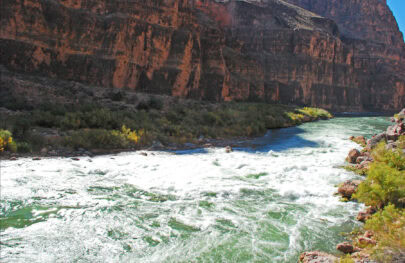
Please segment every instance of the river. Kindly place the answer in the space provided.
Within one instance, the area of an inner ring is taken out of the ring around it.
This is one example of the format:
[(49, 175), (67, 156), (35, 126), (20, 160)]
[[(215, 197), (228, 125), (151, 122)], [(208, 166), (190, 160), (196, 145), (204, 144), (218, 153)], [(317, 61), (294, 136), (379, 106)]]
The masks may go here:
[(340, 233), (350, 231), (360, 224), (354, 218), (363, 205), (352, 202), (343, 203), (334, 195), (340, 182), (359, 177), (340, 168), (349, 150), (358, 146), (347, 138), (352, 135), (371, 135), (384, 130), (389, 124), (387, 117), (340, 117), (335, 119), (303, 124), (298, 127), (269, 131), (264, 137), (249, 141), (251, 147), (234, 149), (232, 153), (225, 153), (224, 148), (215, 148), (173, 152), (149, 152), (147, 157), (136, 152), (90, 158), (82, 157), (79, 162), (68, 158), (53, 158), (36, 161), (26, 158), (15, 161), (1, 161), (0, 241), (2, 262), (296, 262), (301, 252), (311, 250), (335, 251), (335, 245), (345, 239)]

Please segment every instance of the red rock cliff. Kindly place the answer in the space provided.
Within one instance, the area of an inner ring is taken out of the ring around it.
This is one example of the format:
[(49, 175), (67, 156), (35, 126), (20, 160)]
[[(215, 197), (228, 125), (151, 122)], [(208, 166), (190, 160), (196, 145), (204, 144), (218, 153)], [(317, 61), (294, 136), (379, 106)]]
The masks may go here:
[[(38, 75), (57, 80), (71, 80), (90, 85), (120, 88), (124, 87), (146, 92), (217, 101), (247, 100), (303, 104), (338, 110), (396, 110), (405, 105), (404, 44), (394, 19), (385, 2), (376, 0), (377, 4), (368, 7), (359, 3), (351, 14), (354, 20), (356, 12), (362, 14), (367, 20), (356, 19), (358, 25), (343, 18), (344, 10), (353, 10), (355, 0), (331, 1), (290, 0), (294, 5), (282, 1), (270, 0), (265, 1), (161, 0), (3, 0), (1, 4), (0, 53), (3, 76), (14, 71), (29, 75)], [(9, 76), (1, 81), (1, 88), (13, 89), (17, 82), (9, 82)], [(310, 12), (297, 6), (299, 5), (315, 13)]]

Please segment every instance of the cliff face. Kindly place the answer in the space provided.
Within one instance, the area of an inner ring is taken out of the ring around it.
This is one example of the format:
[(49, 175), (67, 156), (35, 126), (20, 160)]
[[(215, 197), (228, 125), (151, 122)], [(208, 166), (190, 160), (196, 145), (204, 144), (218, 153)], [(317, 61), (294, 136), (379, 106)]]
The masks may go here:
[(391, 96), (389, 91), (394, 92), (394, 96), (390, 98), (391, 102), (388, 102), (395, 108), (404, 104), (405, 88), (405, 46), (402, 33), (400, 31), (393, 15), (387, 4), (387, 0), (370, 0), (366, 1), (350, 0), (285, 0), (285, 1), (308, 10), (315, 13), (333, 20), (337, 23), (343, 40), (347, 46), (352, 48), (353, 52), (353, 65), (363, 73), (357, 85), (364, 89), (363, 100), (363, 105), (367, 108), (373, 108), (371, 105)]
[(356, 39), (361, 39), (373, 42), (382, 43), (397, 48), (403, 48), (404, 46), (402, 33), (400, 31), (393, 15), (387, 4), (387, 0), (369, 0), (365, 1), (353, 0), (330, 0), (326, 1), (322, 0), (285, 0), (285, 1), (298, 6), (325, 17), (333, 19), (338, 24), (340, 32), (345, 36)]
[[(404, 44), (396, 23), (385, 2), (379, 1), (369, 9), (361, 4), (351, 13), (355, 22), (346, 22), (343, 10), (354, 8), (349, 3), (362, 2), (357, 0), (331, 1), (289, 0), (290, 3), (274, 0), (250, 1), (130, 0), (111, 1), (102, 0), (3, 0), (1, 4), (0, 61), (2, 68), (1, 89), (22, 89), (9, 73), (14, 71), (28, 75), (39, 75), (50, 79), (76, 81), (87, 85), (120, 88), (129, 88), (144, 92), (218, 101), (243, 100), (304, 104), (338, 110), (397, 110), (405, 104), (405, 71)], [(356, 19), (356, 10), (362, 14), (367, 20)]]

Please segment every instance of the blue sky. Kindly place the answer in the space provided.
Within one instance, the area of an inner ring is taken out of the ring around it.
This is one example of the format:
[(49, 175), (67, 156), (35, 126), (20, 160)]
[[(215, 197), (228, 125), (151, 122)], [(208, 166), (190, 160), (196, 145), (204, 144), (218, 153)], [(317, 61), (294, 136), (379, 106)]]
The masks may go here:
[[(405, 0), (387, 0), (388, 4), (393, 12), (396, 19), (398, 23), (400, 29), (403, 34), (405, 33)], [(405, 35), (404, 38), (405, 40)]]

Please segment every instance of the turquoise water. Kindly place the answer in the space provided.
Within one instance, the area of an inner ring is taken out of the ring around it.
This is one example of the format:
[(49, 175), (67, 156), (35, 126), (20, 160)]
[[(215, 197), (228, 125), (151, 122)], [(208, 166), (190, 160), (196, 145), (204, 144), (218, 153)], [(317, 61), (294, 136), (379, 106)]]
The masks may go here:
[(332, 120), (309, 123), (293, 128), (271, 131), (263, 137), (250, 141), (251, 148), (238, 148), (229, 154), (220, 148), (178, 152), (149, 152), (146, 157), (136, 152), (91, 158), (85, 157), (79, 161), (63, 158), (56, 158), (34, 161), (27, 159), (1, 162), (0, 241), (2, 262), (253, 262), (295, 262), (302, 251), (318, 249), (333, 252), (336, 244), (344, 240), (341, 232), (350, 231), (360, 224), (354, 218), (363, 205), (351, 202), (342, 204), (334, 194), (337, 183), (358, 177), (340, 168), (348, 151), (357, 145), (347, 139), (352, 135), (371, 135), (385, 129), (389, 123), (387, 117), (359, 117), (355, 118), (336, 118)]

